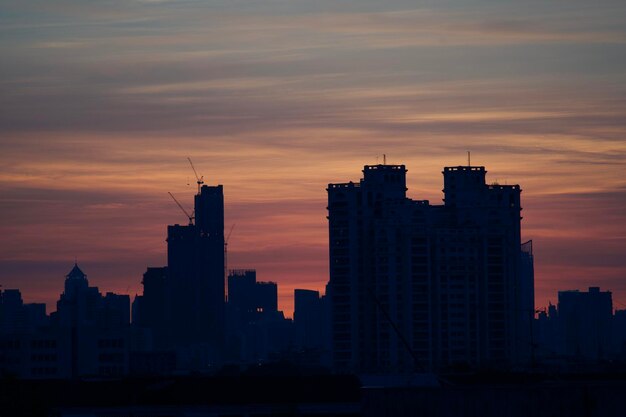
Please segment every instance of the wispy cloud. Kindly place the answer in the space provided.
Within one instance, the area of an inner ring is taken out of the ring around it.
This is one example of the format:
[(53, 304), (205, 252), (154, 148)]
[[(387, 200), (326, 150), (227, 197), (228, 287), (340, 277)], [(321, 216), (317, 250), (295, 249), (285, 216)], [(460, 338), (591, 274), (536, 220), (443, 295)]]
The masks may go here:
[(409, 1), (270, 1), (266, 2), (109, 0), (5, 1), (0, 19), (0, 147), (0, 228), (12, 241), (1, 246), (0, 277), (4, 286), (17, 285), (36, 293), (41, 283), (67, 272), (60, 259), (84, 258), (96, 280), (116, 290), (139, 290), (139, 277), (145, 265), (164, 263), (164, 225), (185, 220), (165, 193), (170, 190), (189, 202), (194, 186), (185, 158), (191, 154), (209, 182), (225, 184), (228, 224), (238, 223), (229, 254), (234, 266), (259, 267), (266, 279), (276, 279), (285, 289), (280, 302), (287, 303), (292, 288), (302, 282), (321, 290), (327, 278), (326, 253), (325, 187), (328, 183), (358, 179), (361, 166), (386, 153), (390, 161), (408, 165), (410, 196), (441, 202), (441, 167), (463, 163), (466, 150), (472, 150), (473, 160), (489, 169), (489, 179), (523, 185), (525, 236), (537, 239), (537, 280), (542, 295), (553, 293), (576, 267), (576, 283), (584, 283), (584, 274), (594, 274), (607, 285), (624, 275), (622, 213), (626, 149), (625, 8), (622, 2), (605, 0), (600, 8), (578, 0), (558, 4), (532, 0), (523, 4), (474, 0), (444, 0), (422, 8)]

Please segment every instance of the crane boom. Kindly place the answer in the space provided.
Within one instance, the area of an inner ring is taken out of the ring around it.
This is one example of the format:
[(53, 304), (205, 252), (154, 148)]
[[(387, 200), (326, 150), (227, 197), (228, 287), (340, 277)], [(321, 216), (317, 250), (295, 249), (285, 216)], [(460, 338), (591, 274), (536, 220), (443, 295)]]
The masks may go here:
[(236, 225), (237, 224), (233, 224), (230, 229), (228, 234), (227, 235), (225, 239), (225, 244), (227, 245), (234, 228)]
[(204, 176), (200, 177), (197, 172), (190, 157), (187, 157), (188, 160), (195, 175), (197, 184), (198, 186), (198, 194), (200, 194), (201, 189), (201, 185), (204, 184), (203, 177)]
[(191, 216), (179, 202), (171, 192), (168, 192), (168, 193), (172, 198), (178, 206), (188, 218), (189, 220), (189, 224), (192, 225), (193, 223), (194, 215), (192, 214)]
[(229, 275), (228, 274), (228, 243), (231, 235), (236, 224), (233, 224), (230, 229), (228, 234), (227, 235), (224, 240), (224, 268), (225, 276)]

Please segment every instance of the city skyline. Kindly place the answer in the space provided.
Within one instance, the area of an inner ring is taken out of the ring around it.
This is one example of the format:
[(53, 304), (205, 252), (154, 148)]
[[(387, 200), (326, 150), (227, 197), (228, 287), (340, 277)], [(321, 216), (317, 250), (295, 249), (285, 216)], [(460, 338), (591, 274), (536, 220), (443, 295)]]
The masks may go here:
[(28, 378), (120, 377), (127, 375), (162, 375), (174, 372), (216, 372), (220, 369), (283, 362), (295, 365), (320, 367), (340, 373), (391, 375), (418, 372), (447, 372), (462, 369), (510, 371), (520, 366), (532, 369), (540, 362), (548, 366), (553, 359), (573, 370), (577, 361), (623, 360), (626, 310), (613, 307), (612, 292), (589, 286), (589, 292), (566, 290), (558, 292), (558, 305), (537, 311), (534, 300), (534, 242), (522, 240), (521, 185), (487, 183), (485, 166), (468, 165), (444, 167), (444, 205), (407, 198), (406, 165), (387, 164), (385, 155), (382, 164), (364, 165), (361, 180), (327, 185), (330, 277), (324, 294), (310, 289), (295, 289), (293, 321), (278, 306), (278, 283), (258, 280), (256, 269), (230, 269), (225, 281), (226, 239), (224, 220), (224, 186), (207, 184), (199, 177), (191, 215), (179, 204), (189, 223), (167, 226), (167, 265), (145, 269), (141, 295), (119, 294), (92, 286), (77, 261), (67, 275), (55, 312), (46, 313), (45, 305), (25, 302), (19, 289), (0, 290), (0, 370)]
[[(279, 307), (285, 310), (287, 316), (291, 316), (293, 311), (293, 291), (298, 288), (304, 288), (316, 290), (323, 294), (328, 278), (322, 278), (318, 281), (286, 280), (280, 276), (274, 276), (264, 271), (265, 261), (275, 265), (267, 269), (276, 271), (281, 269), (280, 256), (275, 259), (266, 259), (258, 264), (248, 264), (240, 265), (234, 262), (244, 257), (237, 249), (237, 238), (229, 247), (229, 258), (228, 269), (254, 268), (260, 271), (260, 278), (267, 281), (273, 281), (279, 283)], [(98, 277), (98, 266), (103, 270), (117, 269), (113, 261), (110, 265), (101, 265), (77, 255), (67, 262), (60, 260), (52, 261), (60, 268), (65, 268), (77, 261), (86, 269), (90, 270), (90, 279), (104, 290), (133, 296), (141, 293), (141, 287), (138, 279), (144, 271), (146, 266), (150, 267), (159, 266), (158, 260), (149, 265), (141, 260), (132, 263), (142, 271), (135, 277), (130, 277), (135, 281), (128, 284), (125, 290), (122, 285), (109, 287), (108, 282), (116, 282), (110, 277)], [(542, 258), (540, 251), (536, 248), (535, 259), (535, 287), (536, 309), (546, 308), (550, 302), (555, 303), (557, 291), (584, 288), (588, 286), (603, 286), (608, 288), (616, 294), (615, 303), (615, 308), (620, 308), (626, 305), (620, 298), (620, 293), (626, 295), (626, 289), (622, 289), (618, 286), (614, 287), (601, 281), (582, 277), (578, 284), (568, 285), (568, 281), (564, 281), (564, 285), (555, 284), (554, 290), (548, 293), (541, 293), (538, 289), (546, 286), (541, 280), (541, 262), (536, 260)], [(28, 285), (19, 286), (23, 282), (19, 276), (17, 280), (11, 280), (9, 276), (4, 282), (16, 282), (13, 286), (0, 282), (4, 289), (15, 288), (22, 290), (25, 302), (43, 302), (47, 304), (49, 311), (54, 311), (54, 305), (57, 294), (53, 291), (41, 298), (41, 293), (30, 289)], [(191, 174), (185, 181), (185, 193), (176, 194), (177, 198), (189, 214), (193, 210), (193, 203), (192, 198), (195, 193), (196, 183), (193, 172), (189, 167)], [(254, 245), (255, 237), (240, 230), (250, 219), (240, 218), (235, 222), (228, 223), (229, 215), (228, 192), (227, 188), (225, 202), (226, 234), (231, 227), (239, 233), (246, 234), (247, 244)], [(184, 225), (188, 223), (186, 216), (171, 200), (163, 198), (164, 207), (160, 209), (170, 217), (177, 219), (168, 223)], [(522, 215), (524, 219), (524, 226), (522, 230), (522, 240), (534, 240), (533, 236), (526, 231), (528, 210), (524, 210), (526, 197), (522, 183)], [(412, 167), (408, 167), (407, 182), (409, 196), (417, 200), (428, 199), (421, 195), (416, 195), (411, 189), (410, 172)], [(292, 264), (287, 260), (286, 265), (292, 267), (297, 274), (299, 262)], [(167, 258), (167, 251), (164, 244), (162, 258), (164, 264)], [(382, 162), (383, 158), (388, 158), (386, 154), (376, 158), (376, 162)], [(110, 208), (114, 210), (122, 208), (113, 203)], [(167, 225), (161, 225), (161, 227), (167, 236)], [(303, 275), (307, 276), (310, 271), (303, 268)], [(52, 282), (48, 282), (49, 286), (54, 287), (55, 282), (53, 277)], [(438, 204), (439, 201), (430, 199), (431, 204)], [(66, 272), (64, 272), (58, 282), (62, 282)], [(542, 238), (538, 238), (535, 244), (540, 244)], [(324, 222), (324, 232), (327, 233), (327, 226)], [(324, 258), (322, 263), (328, 264), (328, 260)], [(154, 253), (152, 259), (159, 259)], [(44, 279), (41, 275), (34, 279)], [(509, 180), (500, 182), (504, 185)], [(442, 193), (440, 201), (444, 199)], [(45, 278), (52, 278), (48, 274)], [(492, 181), (488, 183), (495, 183), (498, 181)], [(133, 207), (127, 207), (130, 211)], [(93, 266), (97, 270), (92, 270)]]
[(603, 0), (598, 5), (576, 0), (561, 4), (533, 1), (516, 4), (497, 4), (484, 0), (449, 0), (417, 6), (403, 0), (380, 2), (348, 0), (344, 2), (268, 1), (245, 5), (237, 2), (111, 0), (104, 2), (3, 0), (0, 82), (0, 286), (21, 289), (26, 301), (47, 301), (50, 311), (67, 270), (76, 257), (95, 286), (119, 293), (140, 293), (140, 278), (146, 267), (166, 264), (166, 225), (188, 221), (166, 193), (171, 192), (189, 209), (196, 182), (185, 158), (190, 156), (207, 184), (225, 185), (226, 229), (236, 224), (229, 242), (229, 264), (234, 268), (256, 268), (260, 279), (279, 282), (279, 306), (290, 315), (294, 287), (322, 290), (329, 277), (325, 186), (352, 176), (362, 165), (386, 161), (407, 165), (409, 198), (441, 203), (441, 168), (465, 164), (467, 151), (472, 151), (472, 164), (488, 167), (487, 181), (522, 184), (523, 240), (533, 239), (535, 250), (536, 306), (545, 306), (560, 289), (596, 286), (611, 289), (617, 309), (626, 306), (626, 178), (625, 104), (626, 80), (626, 10), (621, 0)]

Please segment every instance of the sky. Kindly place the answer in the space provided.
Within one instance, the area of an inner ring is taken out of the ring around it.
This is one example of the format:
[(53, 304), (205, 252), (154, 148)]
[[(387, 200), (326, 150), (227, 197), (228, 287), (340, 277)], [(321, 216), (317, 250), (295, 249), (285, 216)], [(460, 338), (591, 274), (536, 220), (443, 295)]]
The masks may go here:
[(228, 268), (256, 268), (259, 280), (279, 283), (279, 306), (291, 316), (293, 288), (323, 289), (328, 279), (326, 184), (360, 180), (362, 165), (386, 162), (407, 165), (408, 196), (441, 205), (442, 167), (466, 164), (466, 152), (471, 150), (472, 164), (486, 166), (489, 182), (522, 185), (522, 236), (534, 242), (536, 306), (557, 302), (557, 291), (595, 286), (613, 291), (614, 308), (626, 308), (626, 3), (622, 0), (550, 0), (500, 1), (485, 0), (389, 1), (353, 0), (0, 0), (0, 286), (21, 289), (25, 302), (46, 302), (52, 312), (66, 276), (76, 259), (92, 284), (105, 291), (140, 295), (144, 268), (166, 264), (166, 225), (188, 221), (166, 193), (171, 192), (189, 209), (197, 186), (186, 157), (190, 157), (207, 184), (224, 184), (227, 230), (234, 226), (228, 246)]

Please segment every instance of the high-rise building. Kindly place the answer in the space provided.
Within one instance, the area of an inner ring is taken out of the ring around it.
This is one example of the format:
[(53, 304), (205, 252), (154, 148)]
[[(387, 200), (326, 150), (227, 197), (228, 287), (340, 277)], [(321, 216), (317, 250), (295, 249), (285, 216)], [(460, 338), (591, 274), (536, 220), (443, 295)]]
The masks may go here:
[(591, 360), (607, 359), (612, 351), (612, 322), (613, 316), (612, 293), (608, 291), (600, 291), (600, 287), (590, 287), (588, 292), (583, 292), (576, 290), (558, 292), (558, 316), (561, 338), (561, 353), (570, 358), (576, 357)]
[(624, 357), (624, 342), (626, 338), (626, 315), (619, 311), (613, 312), (612, 293), (608, 291), (600, 291), (600, 287), (590, 287), (588, 291), (570, 290), (558, 292), (558, 306), (550, 305), (547, 312), (540, 313), (535, 323), (535, 334), (536, 357), (539, 362), (574, 363), (578, 365), (585, 363), (589, 364), (601, 361), (620, 359)]
[(229, 306), (240, 322), (246, 323), (258, 320), (258, 316), (275, 314), (278, 310), (278, 288), (276, 282), (258, 282), (256, 279), (256, 271), (253, 269), (240, 269), (238, 270), (230, 270), (228, 278), (228, 300)]
[(132, 321), (135, 328), (147, 330), (150, 343), (147, 345), (154, 349), (159, 350), (167, 348), (169, 344), (167, 339), (168, 333), (166, 317), (166, 299), (167, 267), (148, 267), (143, 276), (142, 284), (143, 286), (143, 295), (136, 296), (133, 306), (133, 314)]
[(266, 361), (291, 349), (293, 342), (293, 328), (291, 320), (285, 319), (283, 311), (278, 310), (278, 285), (274, 282), (262, 282), (256, 280), (256, 269), (238, 269), (229, 271), (228, 282), (228, 360), (232, 362), (257, 364)]
[(432, 205), (427, 201), (413, 200), (406, 197), (406, 170), (404, 165), (365, 165), (360, 183), (328, 184), (330, 275), (328, 293), (331, 309), (333, 361), (335, 369), (362, 372), (400, 372), (406, 370), (430, 370), (453, 366), (511, 365), (528, 360), (530, 353), (530, 335), (533, 304), (531, 258), (525, 257), (526, 267), (522, 266), (520, 231), (520, 187), (516, 185), (485, 184), (485, 167), (461, 166), (444, 168), (444, 205)]
[(225, 300), (224, 269), (224, 199), (222, 186), (208, 186), (204, 185), (195, 197), (195, 224), (168, 226), (168, 243), (167, 302), (169, 339), (174, 347), (183, 347), (201, 344), (209, 344), (214, 351), (219, 351), (223, 337), (224, 307)]
[(294, 322), (296, 342), (296, 346), (301, 349), (310, 349), (325, 350), (327, 347), (327, 334), (326, 330), (328, 325), (324, 303), (324, 299), (320, 297), (319, 291), (303, 289), (294, 289)]
[(76, 263), (65, 279), (65, 289), (57, 303), (57, 311), (52, 316), (52, 324), (58, 337), (59, 358), (58, 363), (63, 375), (70, 376), (74, 378), (88, 376), (122, 376), (128, 372), (129, 327), (130, 299), (129, 295), (119, 295), (108, 292), (104, 298), (96, 287), (90, 287), (86, 276)]

